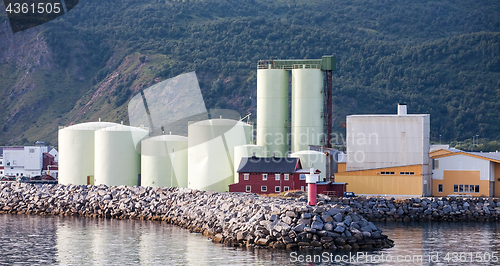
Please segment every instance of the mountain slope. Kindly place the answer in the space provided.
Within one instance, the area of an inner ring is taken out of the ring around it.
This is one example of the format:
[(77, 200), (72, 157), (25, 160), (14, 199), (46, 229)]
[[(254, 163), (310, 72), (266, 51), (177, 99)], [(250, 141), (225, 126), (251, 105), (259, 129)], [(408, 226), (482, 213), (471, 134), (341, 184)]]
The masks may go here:
[(292, 0), (272, 1), (216, 0), (179, 2), (175, 1), (100, 1), (90, 0), (80, 2), (71, 12), (47, 24), (13, 35), (9, 31), (5, 13), (0, 11), (0, 120), (3, 126), (0, 132), (0, 144), (23, 144), (42, 139), (56, 145), (57, 127), (101, 118), (108, 121), (127, 121), (126, 104), (128, 99), (139, 90), (167, 78), (190, 71), (196, 71), (207, 108), (227, 108), (237, 110), (244, 116), (250, 111), (255, 119), (255, 66), (259, 59), (282, 58), (315, 58), (334, 53), (338, 58), (338, 70), (334, 75), (335, 131), (342, 132), (341, 124), (347, 114), (380, 113), (395, 113), (396, 102), (408, 102), (410, 113), (431, 113), (431, 136), (435, 141), (441, 134), (444, 141), (461, 140), (477, 135), (491, 139), (500, 139), (500, 121), (498, 117), (500, 98), (500, 4), (496, 1), (434, 1), (384, 0), (366, 1)]

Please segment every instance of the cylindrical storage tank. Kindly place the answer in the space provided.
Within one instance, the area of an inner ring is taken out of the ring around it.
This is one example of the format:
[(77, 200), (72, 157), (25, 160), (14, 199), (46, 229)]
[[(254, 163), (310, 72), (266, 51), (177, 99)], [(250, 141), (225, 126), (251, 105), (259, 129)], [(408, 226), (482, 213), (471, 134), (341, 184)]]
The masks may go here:
[(276, 157), (286, 157), (288, 150), (288, 140), (289, 108), (288, 85), (289, 71), (280, 69), (257, 69), (257, 145), (266, 147), (267, 156), (270, 156), (274, 153)]
[(251, 157), (254, 155), (257, 157), (266, 157), (265, 147), (264, 146), (252, 145), (240, 145), (242, 146), (238, 146), (234, 147), (234, 183), (238, 183), (239, 179), (238, 170), (241, 164), (242, 158), (246, 158)]
[(292, 98), (291, 131), (292, 135), (291, 150), (293, 152), (309, 149), (309, 145), (323, 145), (324, 131), (323, 109), (324, 105), (323, 86), (323, 72), (319, 69), (292, 69)]
[(116, 126), (119, 124), (107, 122), (89, 122), (70, 126), (63, 128), (58, 131), (59, 165), (59, 171), (58, 180), (59, 184), (67, 185), (71, 184), (78, 185), (86, 185), (88, 176), (94, 177), (94, 141), (95, 131), (104, 128), (112, 126)]
[(122, 125), (106, 128), (95, 131), (95, 185), (104, 184), (108, 186), (118, 186), (123, 185), (130, 186), (134, 186), (138, 185), (138, 179), (140, 172), (140, 142), (144, 137), (148, 135), (148, 131), (139, 128)]
[(187, 174), (188, 168), (187, 164), (188, 152), (188, 138), (183, 136), (171, 135), (161, 135), (142, 140), (141, 145), (141, 186), (162, 187), (187, 187)]
[(234, 171), (233, 167), (234, 153), (234, 147), (251, 143), (252, 135), (252, 127), (249, 125), (240, 121), (225, 119), (212, 119), (198, 122), (189, 125), (188, 130), (188, 187), (201, 190), (224, 192), (229, 190), (228, 186), (234, 183)]
[(327, 178), (326, 174), (327, 174), (326, 168), (327, 164), (327, 157), (325, 153), (316, 151), (308, 150), (303, 150), (305, 151), (301, 151), (290, 154), (292, 158), (299, 158), (301, 163), (302, 169), (306, 169), (313, 168), (318, 169), (321, 171), (320, 176), (320, 181), (321, 181), (325, 178)]

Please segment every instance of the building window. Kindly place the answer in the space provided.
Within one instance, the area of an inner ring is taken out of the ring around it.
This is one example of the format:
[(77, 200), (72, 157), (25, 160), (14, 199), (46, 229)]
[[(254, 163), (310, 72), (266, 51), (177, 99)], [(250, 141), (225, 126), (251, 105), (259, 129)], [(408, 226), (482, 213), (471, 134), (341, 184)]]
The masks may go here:
[(464, 185), (464, 192), (468, 193), (469, 191), (469, 185)]
[(439, 160), (435, 159), (433, 160), (434, 164), (433, 166), (435, 167), (432, 169), (439, 169)]
[(300, 174), (299, 180), (300, 179), (301, 180), (305, 180), (305, 174)]
[(263, 192), (267, 192), (267, 186), (261, 186), (261, 191)]
[(459, 192), (464, 192), (463, 189), (463, 185), (459, 185)]
[(400, 175), (414, 175), (414, 172), (400, 172)]
[(289, 180), (289, 174), (284, 174), (284, 180), (287, 181)]
[(246, 173), (244, 175), (244, 180), (249, 180), (249, 175), (250, 174)]
[(284, 192), (290, 191), (289, 190), (289, 186), (284, 186)]
[(262, 176), (262, 180), (267, 180), (267, 174), (263, 174)]
[(475, 185), (475, 193), (479, 193), (480, 191), (479, 185)]
[(275, 192), (279, 193), (281, 191), (280, 186), (275, 186)]
[(442, 193), (443, 191), (443, 186), (444, 185), (440, 184), (438, 186), (438, 193)]
[(247, 184), (246, 188), (246, 192), (251, 192), (251, 186), (248, 186)]
[(275, 180), (278, 181), (280, 180), (280, 174), (275, 174)]
[(454, 185), (454, 193), (457, 193), (458, 191), (458, 185)]
[(304, 191), (304, 186), (301, 186), (301, 191)]
[(393, 175), (396, 173), (394, 172), (381, 172), (381, 175)]

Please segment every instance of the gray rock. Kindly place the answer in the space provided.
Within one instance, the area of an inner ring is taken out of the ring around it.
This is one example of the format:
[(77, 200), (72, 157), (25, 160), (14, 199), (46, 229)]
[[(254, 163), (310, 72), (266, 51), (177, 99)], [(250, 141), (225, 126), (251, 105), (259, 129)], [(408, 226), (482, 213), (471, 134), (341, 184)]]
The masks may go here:
[(341, 226), (337, 226), (334, 230), (334, 232), (342, 234), (340, 233), (343, 233), (345, 231), (345, 227)]
[(318, 230), (322, 230), (324, 225), (322, 222), (318, 221), (314, 221), (311, 226), (311, 228)]
[(342, 214), (340, 213), (338, 213), (334, 215), (333, 218), (336, 222), (342, 222), (343, 218)]

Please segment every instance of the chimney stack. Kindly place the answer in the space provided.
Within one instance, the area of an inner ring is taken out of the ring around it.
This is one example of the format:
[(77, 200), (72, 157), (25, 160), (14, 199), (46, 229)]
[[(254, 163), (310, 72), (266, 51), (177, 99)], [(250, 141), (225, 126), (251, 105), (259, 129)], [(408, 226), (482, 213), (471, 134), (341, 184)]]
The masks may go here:
[(398, 115), (401, 116), (406, 116), (407, 114), (407, 105), (404, 103), (398, 103)]

